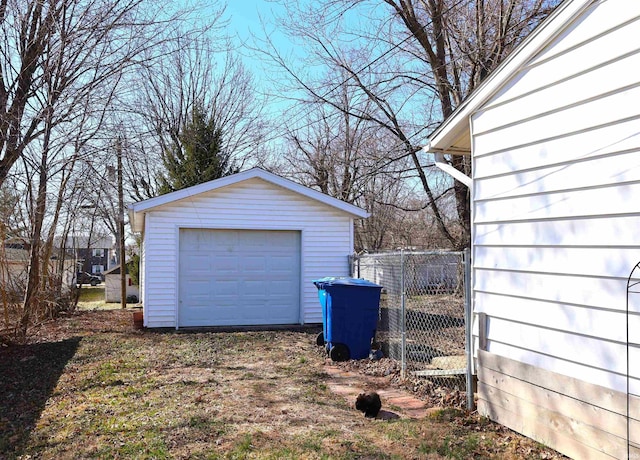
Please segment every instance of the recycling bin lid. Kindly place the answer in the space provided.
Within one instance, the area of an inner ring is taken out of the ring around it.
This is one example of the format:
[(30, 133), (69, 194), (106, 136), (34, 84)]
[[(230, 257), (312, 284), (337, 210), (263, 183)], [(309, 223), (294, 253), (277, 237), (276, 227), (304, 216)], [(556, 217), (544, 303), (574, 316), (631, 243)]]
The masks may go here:
[(327, 286), (350, 286), (361, 287), (382, 288), (382, 286), (372, 282), (365, 279), (358, 278), (342, 277), (327, 277), (312, 281), (319, 289), (323, 289)]

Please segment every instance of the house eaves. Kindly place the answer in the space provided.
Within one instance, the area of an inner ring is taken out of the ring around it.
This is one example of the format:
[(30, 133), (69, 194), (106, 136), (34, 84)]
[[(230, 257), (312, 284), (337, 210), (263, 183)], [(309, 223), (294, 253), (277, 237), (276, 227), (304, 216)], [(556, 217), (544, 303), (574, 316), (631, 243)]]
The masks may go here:
[(598, 0), (565, 0), (504, 60), (465, 101), (459, 105), (452, 115), (447, 118), (430, 136), (429, 152), (457, 155), (470, 155), (472, 150), (470, 127), (470, 117), (477, 111), (508, 82), (510, 78), (541, 50), (552, 42), (564, 29), (567, 24)]
[(249, 170), (221, 178), (163, 195), (129, 205), (128, 211), (132, 230), (137, 232), (142, 231), (144, 224), (144, 214), (160, 206), (232, 185), (254, 178), (258, 178), (332, 207), (358, 218), (364, 218), (369, 217), (369, 213), (363, 209), (302, 185), (268, 172), (260, 168), (253, 168)]

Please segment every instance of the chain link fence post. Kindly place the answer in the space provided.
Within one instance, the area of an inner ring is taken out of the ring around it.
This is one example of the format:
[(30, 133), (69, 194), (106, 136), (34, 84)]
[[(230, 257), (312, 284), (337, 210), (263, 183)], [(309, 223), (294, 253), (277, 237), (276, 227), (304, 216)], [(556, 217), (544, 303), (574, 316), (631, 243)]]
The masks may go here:
[(406, 324), (406, 290), (405, 279), (406, 275), (405, 270), (405, 255), (403, 249), (400, 252), (400, 263), (401, 267), (400, 272), (401, 306), (401, 376), (404, 380), (406, 376), (407, 361), (406, 344), (407, 325)]

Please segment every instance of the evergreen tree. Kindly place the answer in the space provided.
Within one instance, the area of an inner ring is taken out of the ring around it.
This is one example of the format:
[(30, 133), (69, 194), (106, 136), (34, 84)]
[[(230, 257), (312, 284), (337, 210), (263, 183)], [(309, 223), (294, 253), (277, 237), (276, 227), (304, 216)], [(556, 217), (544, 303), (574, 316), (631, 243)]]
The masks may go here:
[(222, 129), (216, 126), (215, 120), (207, 115), (201, 105), (193, 108), (191, 121), (184, 126), (182, 131), (176, 138), (172, 147), (162, 152), (162, 160), (167, 172), (160, 177), (159, 193), (164, 194), (202, 183), (238, 172), (238, 168), (234, 164), (230, 155), (222, 150)]

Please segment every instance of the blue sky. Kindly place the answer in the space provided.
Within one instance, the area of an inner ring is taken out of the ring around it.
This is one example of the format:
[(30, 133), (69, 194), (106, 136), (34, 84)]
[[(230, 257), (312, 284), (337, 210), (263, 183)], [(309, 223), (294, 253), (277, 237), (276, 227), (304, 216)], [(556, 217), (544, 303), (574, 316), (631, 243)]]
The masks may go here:
[(242, 37), (246, 38), (251, 30), (258, 31), (260, 26), (259, 19), (259, 14), (267, 17), (271, 17), (271, 11), (276, 9), (278, 5), (262, 0), (237, 0), (228, 2), (226, 11), (228, 16), (231, 17), (231, 28)]
[[(240, 41), (249, 39), (252, 33), (258, 36), (263, 36), (262, 26), (260, 22), (260, 16), (266, 24), (267, 30), (271, 32), (275, 29), (275, 21), (274, 16), (283, 13), (284, 9), (281, 5), (265, 0), (233, 0), (228, 2), (226, 10), (226, 17), (230, 19), (229, 34), (233, 36), (238, 36)], [(288, 41), (284, 35), (276, 32), (272, 37), (278, 45), (286, 48), (288, 45)]]
[[(285, 10), (280, 4), (264, 0), (229, 0), (225, 15), (230, 21), (228, 33), (233, 37), (237, 37), (235, 41), (239, 45), (244, 41), (251, 41), (251, 35), (263, 38), (264, 32), (260, 19), (261, 17), (271, 38), (280, 51), (287, 55), (292, 49), (290, 41), (284, 34), (277, 32), (275, 22), (275, 15), (282, 15)], [(268, 83), (268, 77), (264, 78), (264, 72), (270, 70), (250, 50), (242, 49), (239, 51), (243, 57), (243, 61), (247, 67), (254, 75), (258, 89), (269, 92)], [(276, 101), (268, 111), (278, 115), (287, 105)]]

